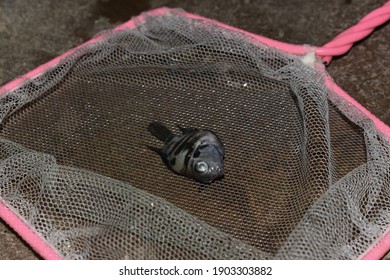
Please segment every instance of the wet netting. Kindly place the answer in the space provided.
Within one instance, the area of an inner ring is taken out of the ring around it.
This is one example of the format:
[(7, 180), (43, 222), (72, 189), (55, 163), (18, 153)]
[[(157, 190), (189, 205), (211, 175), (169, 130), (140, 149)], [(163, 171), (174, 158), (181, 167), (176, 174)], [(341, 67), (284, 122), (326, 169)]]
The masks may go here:
[[(27, 79), (16, 88), (3, 93), (0, 98), (0, 159), (1, 201), (19, 217), (62, 258), (71, 259), (357, 259), (379, 238), (385, 234), (390, 222), (390, 143), (388, 138), (378, 130), (371, 119), (327, 85), (322, 63), (306, 64), (301, 56), (289, 54), (262, 43), (249, 35), (200, 18), (187, 16), (183, 11), (166, 9), (159, 13), (147, 13), (133, 20), (129, 26), (104, 33), (98, 40), (80, 47), (40, 74)], [(161, 122), (178, 135), (178, 126), (212, 129), (225, 145), (225, 176), (207, 185), (173, 173), (149, 146), (161, 147), (162, 143), (149, 133), (148, 124), (154, 121)]]

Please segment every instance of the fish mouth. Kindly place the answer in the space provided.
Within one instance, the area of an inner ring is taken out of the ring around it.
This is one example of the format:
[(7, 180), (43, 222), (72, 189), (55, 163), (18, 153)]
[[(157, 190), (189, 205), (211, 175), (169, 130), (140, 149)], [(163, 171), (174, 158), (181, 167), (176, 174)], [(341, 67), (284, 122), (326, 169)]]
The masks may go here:
[(211, 170), (210, 171), (216, 174), (215, 178), (217, 178), (223, 175), (224, 173), (224, 169), (222, 165), (222, 167), (220, 166), (216, 168), (211, 168)]
[(218, 168), (216, 169), (212, 169), (213, 175), (215, 176), (209, 177), (207, 180), (206, 178), (200, 182), (203, 182), (201, 183), (209, 184), (216, 180), (219, 180), (223, 178), (224, 176), (224, 169), (222, 168)]
[(224, 178), (224, 174), (223, 173), (219, 175), (208, 181), (208, 185), (209, 184), (215, 181), (219, 181), (223, 179)]

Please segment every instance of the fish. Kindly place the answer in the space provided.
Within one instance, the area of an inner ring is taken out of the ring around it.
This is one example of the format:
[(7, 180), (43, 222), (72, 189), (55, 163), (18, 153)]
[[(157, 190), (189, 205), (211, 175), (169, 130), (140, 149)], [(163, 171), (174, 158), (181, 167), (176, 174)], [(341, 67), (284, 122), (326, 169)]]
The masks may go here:
[(160, 155), (167, 166), (176, 173), (196, 180), (204, 184), (208, 184), (217, 179), (223, 177), (224, 173), (224, 163), (225, 151), (223, 143), (217, 135), (209, 129), (183, 128), (178, 126), (182, 134), (176, 135), (165, 126), (158, 122), (151, 122), (148, 127), (150, 133), (165, 144), (163, 148), (159, 149), (149, 147)]

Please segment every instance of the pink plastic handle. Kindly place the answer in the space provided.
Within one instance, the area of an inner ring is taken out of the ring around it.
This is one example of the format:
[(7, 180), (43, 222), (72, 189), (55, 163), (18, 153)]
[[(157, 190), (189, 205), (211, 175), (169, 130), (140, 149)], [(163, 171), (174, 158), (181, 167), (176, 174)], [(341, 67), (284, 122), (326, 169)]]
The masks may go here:
[(333, 56), (337, 56), (342, 55), (348, 52), (352, 47), (354, 43), (366, 37), (373, 32), (375, 28), (387, 22), (390, 18), (390, 0), (387, 3), (371, 12), (367, 15), (355, 25), (349, 28), (338, 35), (331, 41), (323, 46), (316, 49), (316, 54), (321, 57), (326, 64), (329, 64)]

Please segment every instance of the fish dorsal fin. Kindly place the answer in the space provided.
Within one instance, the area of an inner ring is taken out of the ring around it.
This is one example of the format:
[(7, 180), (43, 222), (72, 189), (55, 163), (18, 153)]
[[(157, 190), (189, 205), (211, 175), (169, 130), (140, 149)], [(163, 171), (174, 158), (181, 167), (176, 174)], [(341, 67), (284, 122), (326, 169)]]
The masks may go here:
[(179, 128), (182, 133), (182, 134), (186, 134), (191, 133), (198, 131), (198, 129), (194, 128), (184, 128), (178, 125), (176, 126)]

